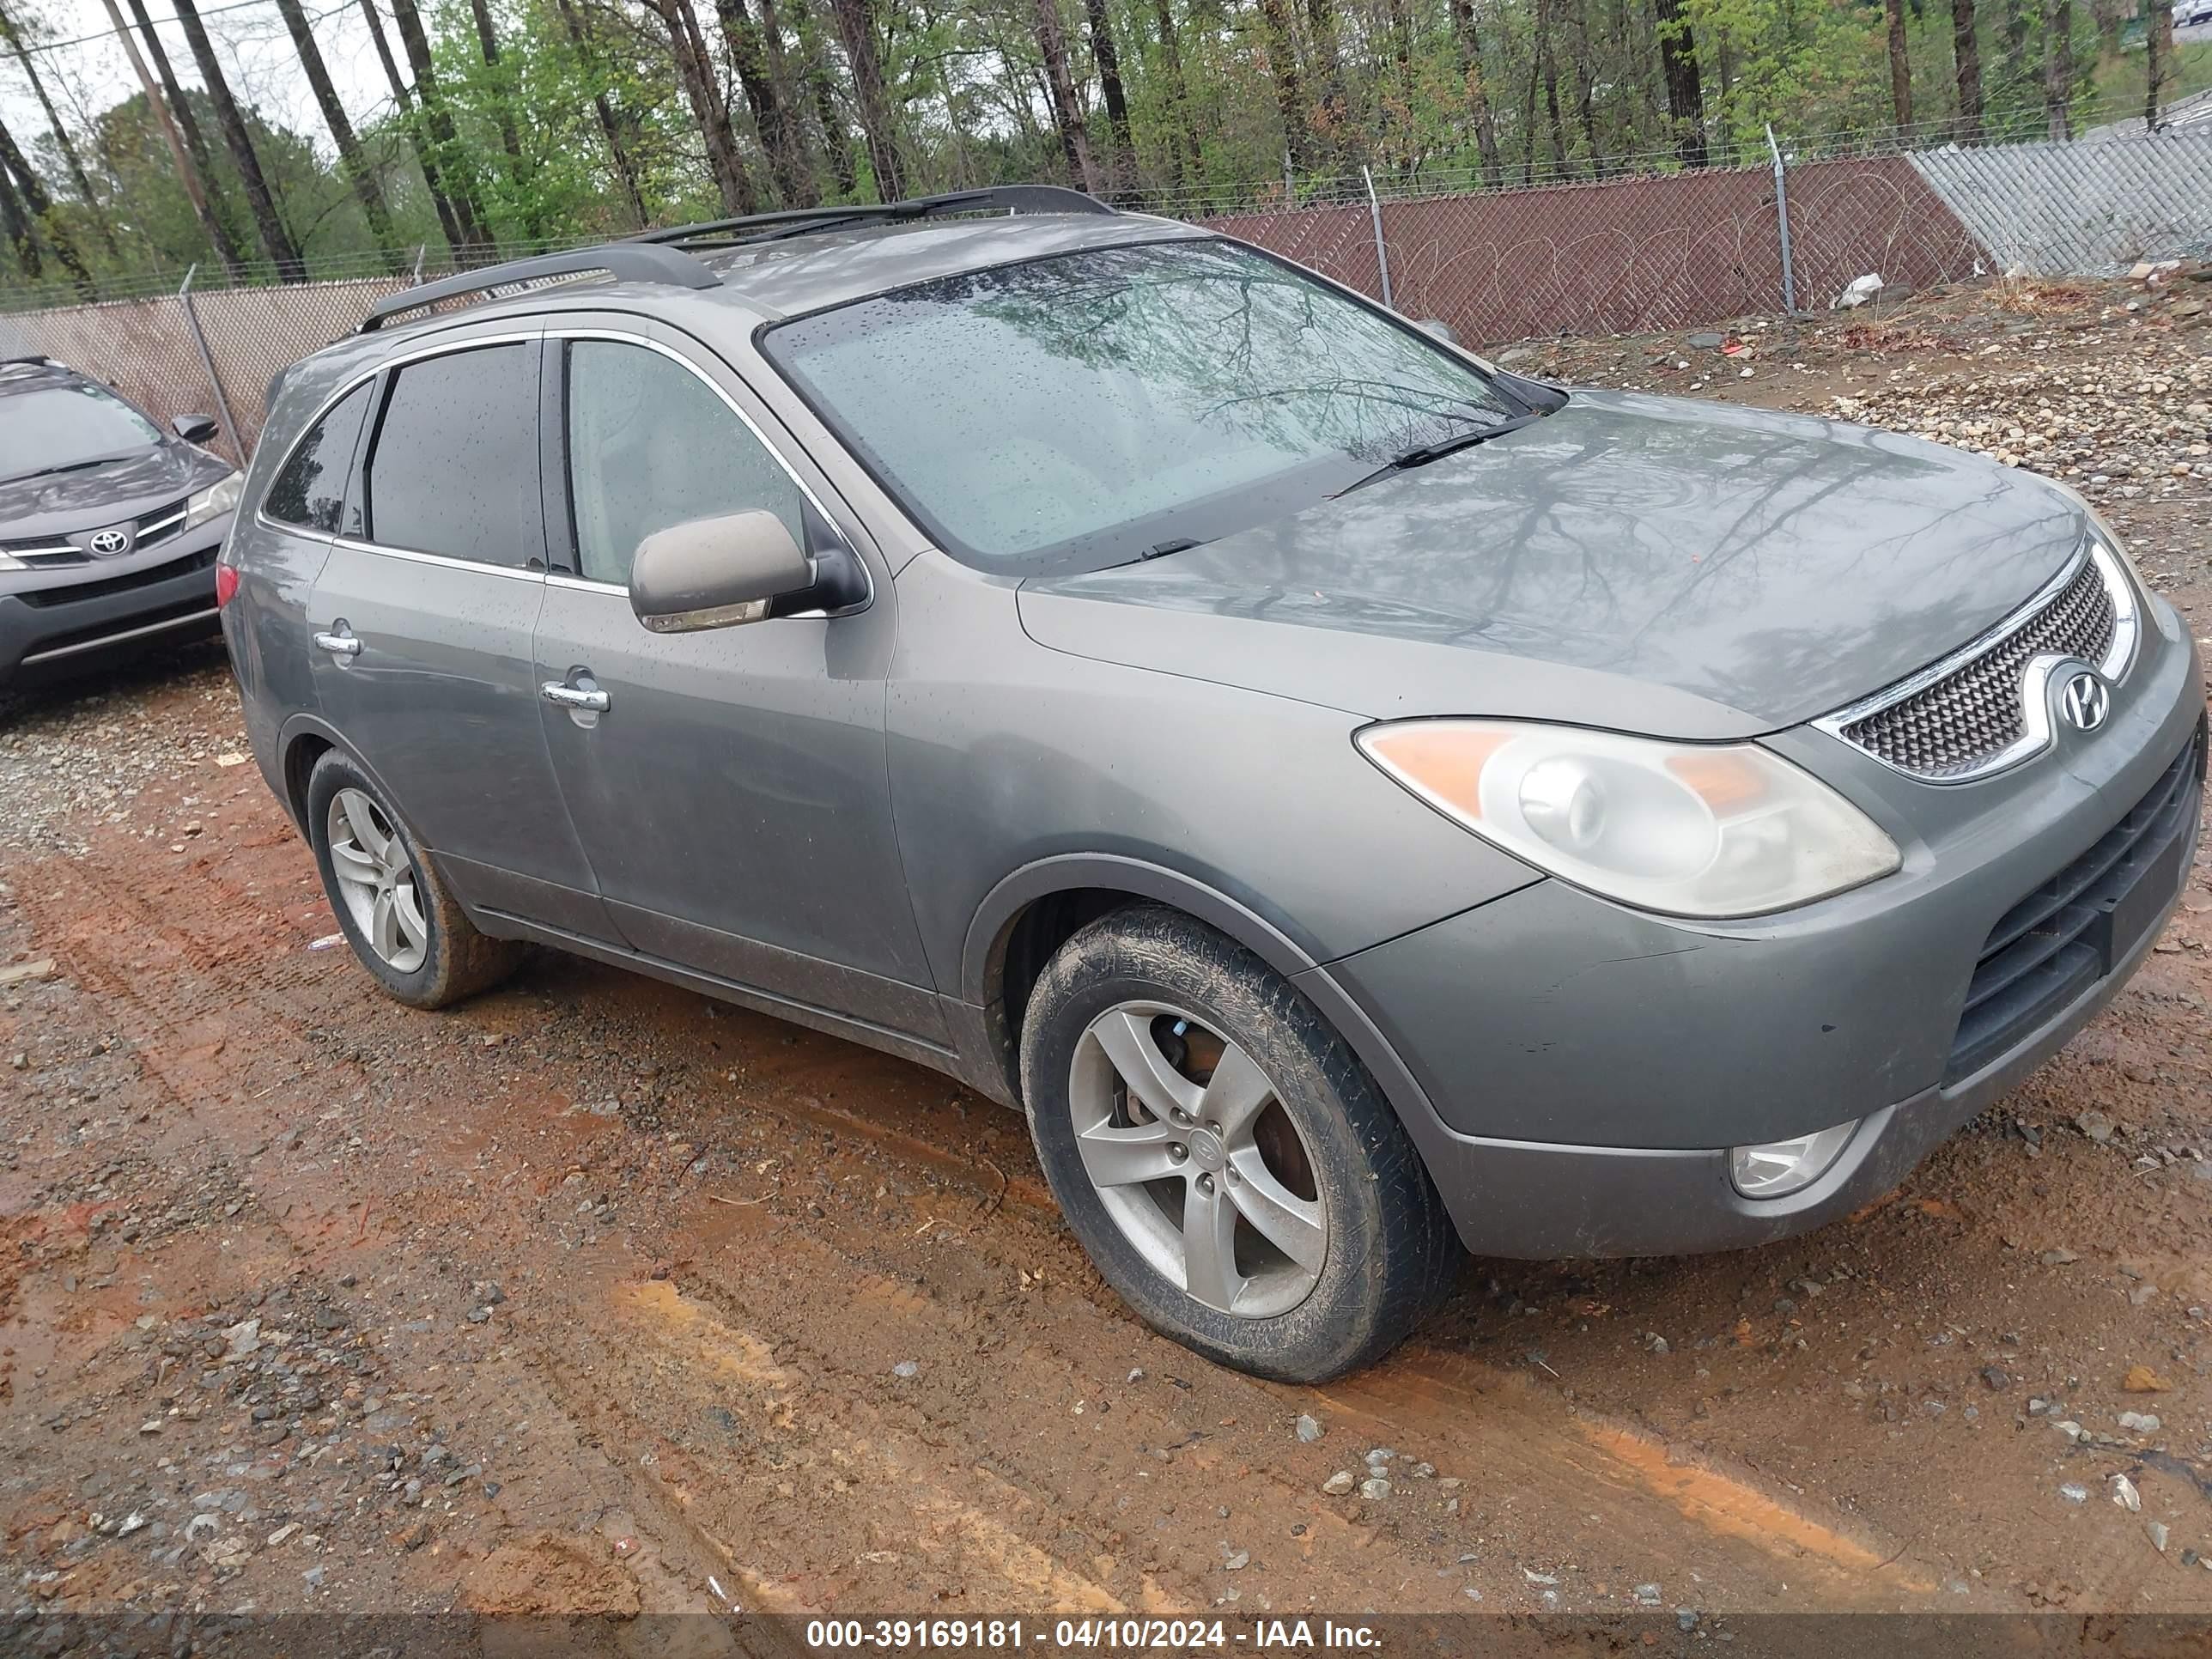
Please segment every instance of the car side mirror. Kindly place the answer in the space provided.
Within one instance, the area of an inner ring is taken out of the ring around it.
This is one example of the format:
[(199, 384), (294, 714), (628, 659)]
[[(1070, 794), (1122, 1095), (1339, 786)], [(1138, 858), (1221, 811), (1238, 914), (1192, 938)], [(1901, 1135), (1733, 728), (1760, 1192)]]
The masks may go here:
[(173, 431), (179, 438), (191, 443), (204, 443), (217, 436), (220, 429), (216, 422), (210, 416), (202, 414), (184, 414), (173, 417), (171, 423)]
[(697, 632), (766, 619), (775, 599), (815, 585), (815, 562), (804, 552), (781, 519), (771, 512), (754, 510), (684, 522), (653, 533), (638, 544), (629, 583), (633, 610), (646, 628), (658, 633)]
[(1449, 324), (1436, 319), (1419, 319), (1416, 325), (1419, 329), (1447, 344), (1457, 345), (1459, 337)]

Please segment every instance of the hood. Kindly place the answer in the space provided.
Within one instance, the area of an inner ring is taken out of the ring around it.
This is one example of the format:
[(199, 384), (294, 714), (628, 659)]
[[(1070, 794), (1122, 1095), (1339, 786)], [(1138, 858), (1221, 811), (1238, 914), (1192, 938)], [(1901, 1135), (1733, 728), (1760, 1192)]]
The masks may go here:
[(180, 441), (165, 441), (110, 463), (78, 471), (0, 482), (0, 540), (18, 541), (95, 529), (146, 514), (222, 479), (234, 469), (208, 453)]
[(1561, 410), (1528, 428), (1195, 550), (1104, 572), (1024, 582), (1018, 600), (1025, 628), (1039, 643), (1073, 653), (1239, 685), (1378, 717), (1444, 713), (1545, 718), (1684, 738), (1743, 737), (1794, 725), (1848, 704), (1958, 647), (2021, 605), (2074, 555), (2087, 526), (2075, 501), (2033, 476), (1913, 438), (1796, 416), (1632, 394), (1579, 390)]

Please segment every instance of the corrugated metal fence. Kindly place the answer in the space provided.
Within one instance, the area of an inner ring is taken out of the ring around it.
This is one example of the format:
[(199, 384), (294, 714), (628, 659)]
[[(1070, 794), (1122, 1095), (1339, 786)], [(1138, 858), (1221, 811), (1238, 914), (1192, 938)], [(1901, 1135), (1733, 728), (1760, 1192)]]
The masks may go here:
[[(1765, 167), (1387, 197), (1374, 213), (1366, 203), (1212, 215), (1204, 222), (1279, 252), (1379, 298), (1386, 251), (1398, 310), (1449, 323), (1462, 339), (1489, 345), (1540, 336), (1688, 327), (1782, 309), (1784, 284), (1776, 173)], [(2040, 275), (2110, 275), (2142, 258), (2212, 255), (2212, 135), (2197, 131), (2059, 144), (2032, 143), (1791, 161), (1784, 173), (1798, 304), (1822, 307), (1863, 273), (1915, 287), (2018, 269)], [(408, 284), (407, 277), (374, 277), (121, 300), (0, 314), (0, 356), (44, 353), (109, 380), (162, 419), (198, 411), (226, 418), (245, 453), (258, 439), (268, 380), (292, 360), (351, 331), (373, 301)]]

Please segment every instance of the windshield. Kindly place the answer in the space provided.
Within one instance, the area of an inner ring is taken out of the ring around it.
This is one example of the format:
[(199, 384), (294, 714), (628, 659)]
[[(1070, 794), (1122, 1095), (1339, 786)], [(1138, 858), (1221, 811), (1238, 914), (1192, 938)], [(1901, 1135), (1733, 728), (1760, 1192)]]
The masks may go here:
[(88, 382), (77, 381), (0, 394), (0, 480), (21, 477), (104, 459), (124, 456), (162, 442), (161, 434), (150, 422), (106, 390)]
[(765, 337), (769, 355), (948, 552), (983, 568), (1020, 574), (1102, 568), (1214, 538), (1297, 512), (1356, 482), (1407, 449), (1506, 420), (1522, 412), (1475, 368), (1426, 338), (1270, 258), (1228, 241), (1185, 240), (1079, 252), (940, 279), (780, 325)]

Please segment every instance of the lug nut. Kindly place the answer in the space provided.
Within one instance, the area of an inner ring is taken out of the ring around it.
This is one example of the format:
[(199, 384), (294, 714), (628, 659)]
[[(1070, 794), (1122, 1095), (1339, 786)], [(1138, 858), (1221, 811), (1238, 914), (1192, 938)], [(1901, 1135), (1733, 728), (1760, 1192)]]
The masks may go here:
[(1218, 1136), (1221, 1133), (1221, 1127), (1218, 1121), (1208, 1121), (1205, 1126), (1208, 1132)]
[(1230, 1184), (1237, 1184), (1241, 1179), (1240, 1174), (1234, 1164), (1224, 1165), (1224, 1174)]
[(1169, 1148), (1169, 1154), (1172, 1161), (1180, 1163), (1187, 1159), (1188, 1156), (1188, 1146), (1181, 1143), (1171, 1143)]
[(1174, 1122), (1180, 1126), (1189, 1126), (1194, 1121), (1190, 1114), (1178, 1107), (1171, 1109), (1171, 1117)]
[(1200, 1194), (1211, 1194), (1214, 1189), (1214, 1182), (1211, 1174), (1200, 1174), (1196, 1183)]

